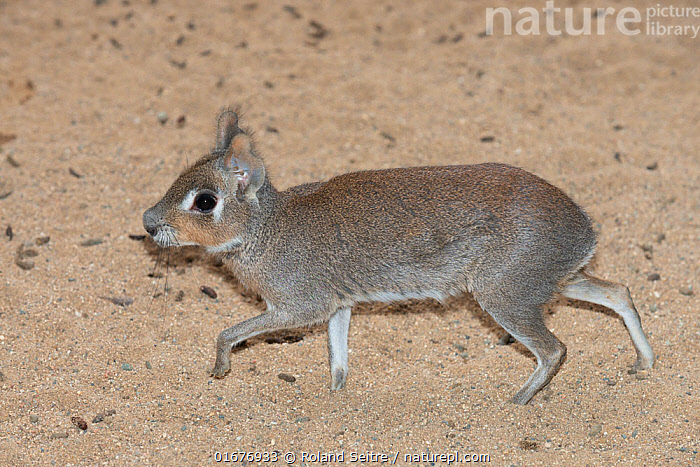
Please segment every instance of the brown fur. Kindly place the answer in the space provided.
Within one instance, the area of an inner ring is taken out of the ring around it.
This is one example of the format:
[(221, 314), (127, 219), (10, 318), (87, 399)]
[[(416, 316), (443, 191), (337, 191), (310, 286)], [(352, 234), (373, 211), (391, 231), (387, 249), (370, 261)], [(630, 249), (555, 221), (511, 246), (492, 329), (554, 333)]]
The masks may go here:
[[(559, 189), (527, 171), (501, 164), (408, 168), (348, 173), (327, 181), (302, 185), (279, 193), (270, 182), (249, 137), (238, 125), (237, 115), (229, 110), (220, 116), (216, 150), (182, 173), (161, 201), (144, 214), (144, 227), (163, 245), (193, 242), (221, 255), (228, 268), (247, 286), (258, 292), (268, 303), (268, 312), (223, 331), (219, 336), (213, 376), (220, 377), (230, 370), (229, 355), (232, 346), (258, 333), (328, 321), (332, 388), (341, 389), (347, 377), (347, 329), (353, 304), (364, 301), (386, 301), (429, 297), (441, 300), (468, 290), (493, 318), (534, 353), (539, 363), (534, 373), (512, 401), (525, 404), (551, 379), (566, 355), (566, 348), (544, 325), (541, 308), (556, 293), (607, 305), (623, 316), (637, 350), (637, 367), (650, 368), (654, 358), (631, 300), (624, 299), (624, 287), (587, 276), (582, 269), (594, 253), (596, 240), (588, 215)], [(220, 214), (182, 211), (180, 202), (190, 193), (214, 192), (220, 204)]]

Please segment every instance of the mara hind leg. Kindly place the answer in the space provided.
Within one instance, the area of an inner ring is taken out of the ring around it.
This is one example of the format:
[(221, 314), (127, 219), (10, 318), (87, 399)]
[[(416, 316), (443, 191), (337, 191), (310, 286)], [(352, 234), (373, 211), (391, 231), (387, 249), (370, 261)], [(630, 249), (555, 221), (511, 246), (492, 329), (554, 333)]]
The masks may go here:
[(639, 370), (652, 368), (654, 361), (654, 354), (642, 328), (640, 318), (631, 298), (629, 290), (623, 285), (603, 280), (590, 275), (583, 271), (579, 271), (575, 276), (568, 280), (561, 291), (562, 295), (568, 298), (594, 303), (611, 309), (621, 316), (633, 342), (637, 353), (637, 358), (633, 368)]
[(482, 306), (510, 335), (528, 348), (536, 357), (537, 365), (532, 375), (517, 393), (512, 397), (511, 402), (522, 405), (527, 404), (532, 398), (536, 394), (547, 385), (556, 373), (566, 356), (566, 347), (545, 325), (541, 305), (505, 305), (499, 300), (491, 304), (487, 297), (476, 298)]

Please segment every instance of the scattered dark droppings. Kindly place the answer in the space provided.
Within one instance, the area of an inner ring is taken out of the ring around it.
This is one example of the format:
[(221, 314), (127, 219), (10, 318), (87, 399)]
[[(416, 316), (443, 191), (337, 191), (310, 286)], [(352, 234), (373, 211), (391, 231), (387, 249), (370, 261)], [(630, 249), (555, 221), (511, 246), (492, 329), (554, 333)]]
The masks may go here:
[(650, 281), (657, 281), (661, 279), (660, 274), (656, 273), (652, 273), (648, 275), (647, 278)]
[(192, 21), (190, 21), (186, 23), (186, 28), (189, 30), (195, 30), (196, 28), (196, 26), (194, 22)]
[(666, 239), (666, 237), (664, 233), (659, 233), (656, 237), (656, 242), (660, 244), (661, 243)]
[(104, 241), (104, 240), (100, 238), (93, 238), (82, 241), (79, 246), (85, 247), (89, 247), (99, 245), (105, 242)]
[(289, 5), (284, 5), (283, 8), (284, 11), (290, 14), (293, 18), (297, 19), (301, 19), (302, 17), (297, 8), (293, 6)]
[(273, 89), (274, 87), (274, 83), (271, 82), (266, 80), (263, 84), (268, 89)]
[(10, 196), (13, 192), (14, 191), (10, 190), (2, 193), (0, 193), (0, 200), (5, 199)]
[(146, 237), (146, 235), (142, 235), (130, 234), (128, 235), (129, 239), (136, 241), (144, 241)]
[(528, 451), (537, 451), (538, 449), (538, 445), (536, 442), (528, 440), (521, 440), (518, 442), (518, 446), (522, 449)]
[(186, 38), (184, 35), (181, 35), (176, 39), (175, 44), (178, 46), (182, 45), (184, 42)]
[(185, 293), (183, 290), (180, 290), (177, 294), (174, 300), (177, 302), (181, 302), (184, 299)]
[(440, 35), (437, 39), (435, 39), (434, 43), (438, 44), (442, 44), (446, 42), (448, 38), (448, 36), (443, 34), (444, 35)]
[(487, 31), (482, 31), (477, 34), (478, 39), (479, 38), (484, 38), (488, 36), (489, 34), (488, 35)]
[(329, 33), (329, 32), (322, 24), (315, 20), (309, 20), (309, 26), (308, 35), (315, 39), (322, 39), (326, 37)]
[(14, 168), (18, 168), (22, 165), (11, 155), (7, 155), (6, 159), (9, 164)]
[(9, 225), (8, 225), (5, 231), (5, 234), (8, 238), (11, 242), (14, 236), (14, 235), (12, 227)]
[(489, 135), (488, 136), (484, 136), (480, 138), (480, 141), (486, 143), (494, 142), (495, 140), (495, 136)]
[(162, 278), (163, 276), (163, 274), (161, 273), (154, 273), (152, 272), (147, 274), (147, 277), (152, 278)]
[(133, 298), (127, 297), (110, 297), (103, 296), (99, 297), (99, 298), (110, 301), (112, 303), (119, 306), (126, 307), (130, 306), (133, 302)]
[(653, 171), (657, 169), (658, 167), (658, 163), (659, 162), (655, 161), (646, 166), (646, 169), (650, 171)]
[(275, 127), (267, 126), (266, 129), (267, 132), (272, 133), (278, 134), (279, 132), (280, 131), (276, 128)]
[(50, 236), (40, 236), (35, 239), (35, 244), (38, 246), (42, 246), (50, 242)]
[(396, 138), (390, 134), (384, 131), (379, 134), (384, 138), (391, 144), (395, 144), (396, 142)]
[(465, 36), (461, 33), (459, 33), (452, 37), (451, 42), (456, 43), (460, 42), (463, 38)]
[(217, 299), (217, 294), (215, 290), (212, 288), (205, 285), (202, 285), (200, 288), (201, 292), (213, 299)]
[(122, 45), (118, 40), (114, 38), (110, 38), (109, 40), (112, 46), (117, 49), (122, 49)]
[(74, 176), (74, 177), (79, 179), (83, 178), (83, 175), (82, 175), (77, 172), (72, 168), (69, 168), (69, 171), (70, 175)]
[(92, 423), (99, 423), (103, 421), (109, 417), (115, 415), (117, 410), (111, 409), (99, 413), (93, 418)]
[(248, 3), (243, 6), (244, 9), (250, 11), (255, 10), (258, 8), (258, 4), (254, 2), (250, 2), (252, 3)]
[(118, 25), (118, 19), (114, 18), (112, 19), (110, 19), (109, 22), (112, 27), (117, 27)]
[(248, 48), (248, 44), (247, 41), (241, 41), (235, 46), (238, 48), (246, 49)]
[(78, 416), (74, 416), (70, 418), (73, 425), (74, 425), (81, 430), (84, 431), (88, 429), (88, 425), (86, 421), (82, 418)]
[(169, 63), (179, 69), (185, 69), (187, 65), (186, 61), (179, 61), (174, 59), (170, 59), (172, 60), (169, 60)]
[(180, 115), (176, 120), (176, 127), (178, 128), (182, 128), (185, 126), (186, 120), (186, 116), (184, 115)]
[(207, 49), (200, 52), (200, 56), (205, 57), (210, 55), (212, 51), (210, 50), (212, 49)]
[(616, 131), (621, 131), (625, 127), (621, 124), (618, 123), (613, 125), (613, 129)]
[(290, 383), (294, 383), (296, 380), (297, 379), (293, 376), (285, 373), (279, 373), (278, 376), (278, 378), (286, 382)]
[(615, 152), (614, 154), (614, 158), (617, 162), (621, 162), (621, 153), (619, 152)]

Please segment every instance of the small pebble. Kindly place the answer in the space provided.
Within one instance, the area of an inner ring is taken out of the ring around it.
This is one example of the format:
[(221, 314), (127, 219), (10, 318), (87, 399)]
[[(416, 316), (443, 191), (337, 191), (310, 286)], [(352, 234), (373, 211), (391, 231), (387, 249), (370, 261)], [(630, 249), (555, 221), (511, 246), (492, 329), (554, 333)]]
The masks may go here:
[(302, 416), (304, 417), (299, 417), (296, 419), (296, 423), (301, 423), (310, 421), (310, 418), (306, 416)]
[(9, 164), (13, 167), (15, 168), (19, 168), (21, 165), (19, 162), (14, 159), (12, 155), (7, 155), (6, 159)]
[(682, 287), (679, 289), (679, 293), (686, 296), (693, 296), (694, 294), (692, 287)]
[(15, 262), (15, 264), (24, 270), (31, 270), (35, 265), (34, 260), (21, 258), (17, 258)]
[(162, 111), (160, 112), (158, 112), (157, 117), (158, 121), (163, 125), (168, 121), (168, 116), (166, 112)]
[(186, 117), (185, 115), (181, 115), (177, 118), (176, 123), (177, 128), (183, 128), (186, 122)]
[(217, 294), (215, 290), (212, 288), (204, 285), (200, 287), (201, 292), (213, 299), (217, 299)]
[(71, 416), (71, 422), (78, 428), (83, 431), (87, 430), (88, 429), (88, 425), (86, 421), (81, 417), (77, 416), (73, 416), (72, 418)]
[(655, 313), (658, 309), (658, 306), (655, 304), (653, 304), (649, 306), (649, 310), (651, 313)]
[(152, 370), (152, 366), (150, 362), (150, 361), (146, 361), (145, 363), (145, 367), (150, 370), (151, 368)]
[(103, 421), (109, 417), (115, 414), (116, 414), (116, 410), (112, 409), (98, 413), (94, 418), (93, 417), (92, 423), (99, 423)]
[(184, 299), (185, 293), (183, 290), (179, 290), (175, 298), (176, 303), (177, 302), (181, 302)]
[(591, 437), (594, 437), (598, 435), (602, 432), (602, 425), (600, 424), (596, 424), (594, 425), (593, 425), (588, 435)]
[(114, 304), (119, 306), (126, 307), (132, 304), (134, 300), (132, 299), (134, 298), (126, 297), (99, 297), (101, 298), (109, 301)]
[(103, 243), (104, 241), (103, 239), (97, 238), (91, 238), (93, 239), (88, 239), (80, 243), (80, 246), (85, 247), (89, 247), (98, 245)]
[(46, 244), (49, 243), (50, 239), (50, 236), (40, 236), (42, 237), (38, 237), (35, 239), (35, 243), (37, 246), (41, 246)]
[(39, 421), (39, 417), (36, 415), (30, 415), (29, 420), (33, 423), (37, 423)]
[(6, 376), (1, 372), (0, 373), (0, 382), (4, 382), (6, 380)]
[(52, 439), (61, 439), (68, 438), (68, 433), (66, 432), (55, 432), (50, 435), (51, 440)]
[(280, 373), (279, 375), (278, 373), (278, 378), (282, 380), (287, 382), (292, 383), (296, 381), (296, 379), (294, 376), (284, 373)]
[(648, 275), (647, 278), (650, 281), (656, 281), (660, 280), (660, 274), (656, 273), (652, 273)]
[(132, 365), (128, 363), (122, 363), (121, 368), (123, 370), (128, 371), (132, 371), (133, 369)]

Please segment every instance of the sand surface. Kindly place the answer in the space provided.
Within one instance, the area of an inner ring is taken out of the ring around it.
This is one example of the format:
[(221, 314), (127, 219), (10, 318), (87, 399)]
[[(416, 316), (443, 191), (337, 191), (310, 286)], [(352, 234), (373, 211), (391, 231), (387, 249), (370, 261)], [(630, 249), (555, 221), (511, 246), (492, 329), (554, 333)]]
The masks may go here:
[[(700, 38), (620, 35), (608, 19), (609, 33), (599, 36), (484, 37), (485, 9), (495, 2), (303, 1), (22, 1), (0, 1), (0, 228), (0, 385), (0, 465), (197, 465), (215, 463), (215, 452), (252, 452), (296, 455), (296, 465), (316, 465), (301, 452), (384, 455), (409, 466), (405, 455), (489, 454), (491, 465), (700, 465), (700, 329), (698, 320), (700, 188)], [(207, 377), (219, 331), (264, 310), (263, 304), (196, 248), (172, 253), (167, 278), (152, 278), (159, 251), (151, 241), (129, 238), (142, 233), (141, 212), (157, 201), (181, 170), (211, 149), (219, 107), (242, 104), (278, 189), (359, 169), (500, 161), (526, 168), (563, 188), (593, 216), (600, 241), (593, 267), (597, 275), (629, 286), (658, 361), (652, 371), (628, 374), (636, 354), (621, 319), (601, 308), (559, 299), (546, 309), (547, 324), (568, 347), (568, 359), (549, 386), (524, 408), (507, 402), (532, 372), (534, 359), (520, 344), (497, 345), (504, 332), (467, 296), (441, 305), (434, 302), (360, 306), (350, 328), (351, 372), (345, 391), (330, 393), (324, 327), (253, 340), (232, 355), (233, 370), (223, 381)], [(417, 458), (413, 465), (448, 465), (439, 458)], [(200, 292), (204, 284), (219, 294), (215, 300)]]

